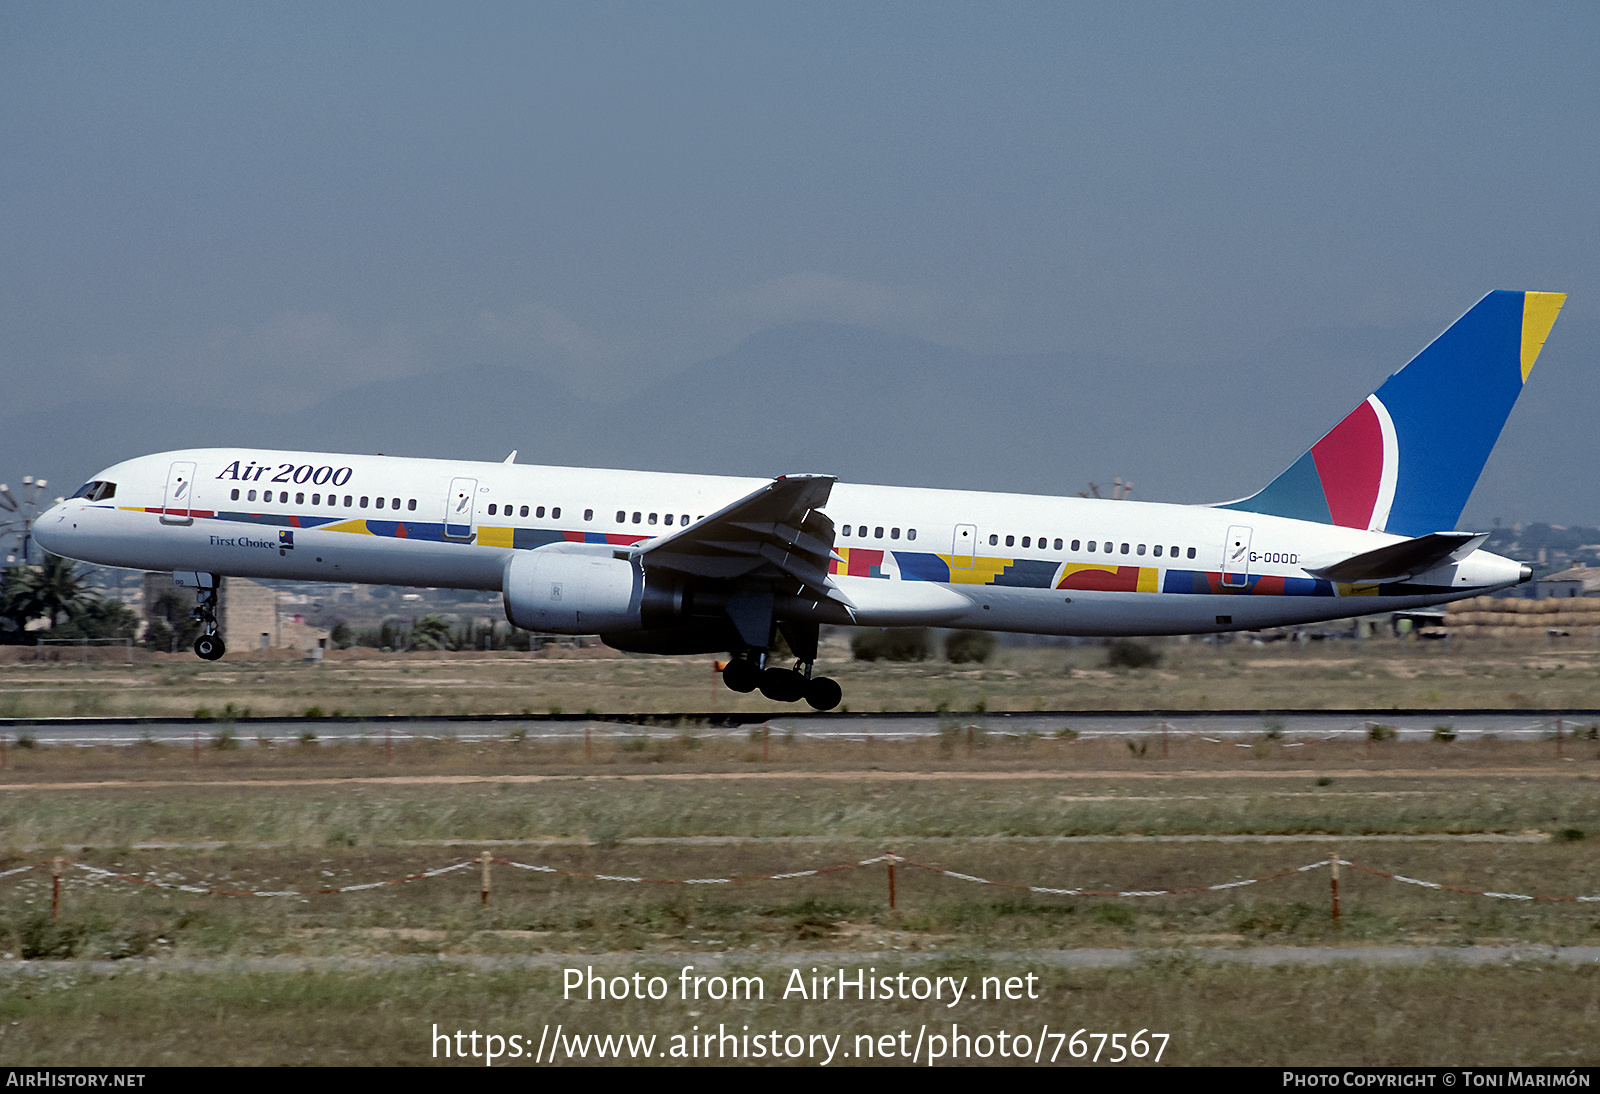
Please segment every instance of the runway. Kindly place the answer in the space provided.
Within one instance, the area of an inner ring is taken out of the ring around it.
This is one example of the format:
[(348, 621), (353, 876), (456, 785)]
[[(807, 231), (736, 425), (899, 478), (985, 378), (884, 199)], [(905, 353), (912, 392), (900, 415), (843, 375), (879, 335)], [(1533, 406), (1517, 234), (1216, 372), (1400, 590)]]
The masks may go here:
[(1294, 745), (1334, 739), (1360, 740), (1377, 728), (1399, 740), (1424, 740), (1446, 731), (1463, 740), (1494, 738), (1513, 740), (1549, 739), (1558, 734), (1587, 735), (1600, 723), (1600, 709), (1434, 710), (1370, 711), (1074, 711), (958, 713), (667, 713), (652, 715), (567, 715), (357, 718), (117, 719), (75, 718), (0, 721), (0, 737), (12, 745), (27, 737), (40, 746), (107, 746), (149, 743), (184, 745), (230, 732), (243, 747), (295, 744), (312, 734), (319, 743), (430, 740), (486, 741), (520, 739), (555, 740), (602, 736), (663, 739), (685, 736), (747, 738), (755, 730), (771, 736), (843, 740), (915, 740), (971, 731), (1010, 737), (1189, 737), (1244, 747), (1270, 737)]

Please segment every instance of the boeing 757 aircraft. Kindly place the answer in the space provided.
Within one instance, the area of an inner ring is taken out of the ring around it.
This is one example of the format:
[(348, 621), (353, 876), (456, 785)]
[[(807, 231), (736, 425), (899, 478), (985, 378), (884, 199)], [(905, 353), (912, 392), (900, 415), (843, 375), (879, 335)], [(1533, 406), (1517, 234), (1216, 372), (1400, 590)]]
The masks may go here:
[[(837, 682), (813, 674), (820, 625), (933, 626), (1078, 636), (1202, 634), (1309, 622), (1438, 604), (1526, 582), (1531, 568), (1480, 549), (1487, 535), (1456, 529), (1456, 522), (1566, 297), (1562, 293), (1491, 291), (1263, 489), (1248, 498), (1211, 506), (857, 485), (814, 474), (789, 474), (773, 480), (558, 467), (500, 464), (237, 448), (185, 450), (140, 457), (110, 467), (39, 519), (36, 538), (55, 554), (106, 565), (175, 572), (199, 590), (200, 658), (224, 656), (214, 614), (219, 576), (374, 583), (500, 591), (509, 622), (541, 633), (600, 634), (611, 647), (646, 653), (730, 653), (723, 680), (732, 689), (831, 710), (842, 698)], [(798, 659), (792, 668), (770, 663), (779, 633)]]

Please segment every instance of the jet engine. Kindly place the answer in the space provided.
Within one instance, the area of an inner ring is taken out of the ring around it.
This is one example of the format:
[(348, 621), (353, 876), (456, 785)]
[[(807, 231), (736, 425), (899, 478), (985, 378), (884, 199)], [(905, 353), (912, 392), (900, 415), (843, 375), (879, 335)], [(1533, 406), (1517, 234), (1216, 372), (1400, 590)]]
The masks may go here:
[(626, 557), (617, 557), (613, 549), (599, 545), (561, 544), (513, 554), (506, 564), (502, 583), (504, 608), (509, 622), (524, 629), (547, 633), (588, 634), (633, 632), (672, 624), (684, 618), (687, 598), (683, 586), (664, 586), (658, 581), (648, 581), (644, 570)]

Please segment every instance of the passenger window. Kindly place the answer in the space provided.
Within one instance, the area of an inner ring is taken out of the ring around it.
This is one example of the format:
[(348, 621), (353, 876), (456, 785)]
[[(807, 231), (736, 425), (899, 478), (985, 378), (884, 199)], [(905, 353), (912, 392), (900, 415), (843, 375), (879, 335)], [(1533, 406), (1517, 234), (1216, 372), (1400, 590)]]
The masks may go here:
[(240, 500), (240, 493), (239, 489), (235, 488), (231, 490), (231, 500), (236, 501)]
[(353, 501), (353, 496), (345, 494), (343, 503), (345, 507), (352, 507)]
[(1187, 558), (1192, 559), (1196, 557), (1196, 549), (1192, 547), (1187, 549)]
[[(393, 498), (391, 502), (391, 508), (398, 510), (400, 507), (400, 498)], [(507, 516), (510, 514), (509, 505), (506, 509)]]
[(561, 507), (554, 507), (551, 511), (551, 515), (552, 519), (559, 519), (561, 515)]
[(301, 492), (297, 492), (295, 495), (295, 505), (304, 505), (305, 494)]
[(992, 547), (998, 545), (998, 536), (993, 534), (989, 535), (989, 543)]
[(525, 518), (529, 516), (530, 508), (526, 505), (522, 505), (519, 511), (519, 515)]
[(891, 534), (890, 538), (897, 541), (900, 537), (900, 529), (894, 526), (891, 530)]
[(1023, 536), (1021, 544), (1023, 548), (1029, 548), (1031, 545), (1031, 537), (1027, 536)]
[(1091, 540), (1087, 542), (1086, 551), (1093, 554), (1096, 550), (1096, 541)]
[(321, 501), (320, 493), (314, 493), (312, 496), (312, 505), (320, 505)]
[(417, 504), (416, 499), (408, 499), (407, 510), (412, 511), (416, 510)]
[[(535, 513), (536, 517), (541, 519), (545, 517), (545, 506), (540, 506), (536, 508)], [(619, 513), (618, 517), (619, 523), (622, 519), (622, 514)]]
[(649, 513), (647, 523), (650, 525), (656, 525), (658, 522), (658, 514), (654, 513)]
[(1125, 555), (1129, 554), (1130, 548), (1130, 544), (1126, 542), (1121, 544), (1121, 554)]
[(875, 538), (881, 539), (884, 535), (884, 528), (878, 525), (875, 529)]
[(1063, 549), (1063, 540), (1057, 537), (1054, 541), (1054, 548), (1057, 552)]
[(256, 500), (257, 496), (256, 490), (252, 489), (248, 491), (247, 500), (252, 502)]
[(916, 539), (916, 529), (908, 529), (907, 534), (907, 539), (913, 541)]
[(626, 522), (626, 515), (624, 511), (618, 511), (616, 515), (616, 522), (620, 524)]
[(593, 509), (586, 509), (584, 512), (584, 521), (591, 521), (593, 518)]
[(369, 498), (366, 496), (362, 496), (359, 501), (359, 507), (363, 508), (367, 508), (369, 503)]
[(636, 510), (632, 515), (632, 523), (639, 524), (642, 522), (642, 513)]
[(1008, 547), (1014, 546), (1014, 535), (1007, 535), (1005, 538), (1005, 545)]
[(1136, 547), (1136, 554), (1142, 556), (1146, 554), (1146, 545), (1141, 543)]
[(689, 514), (682, 514), (680, 518), (680, 526), (685, 526), (690, 523)]
[(1163, 546), (1158, 544), (1153, 547), (1153, 553), (1154, 557), (1161, 557), (1163, 552)]
[(674, 515), (669, 513), (664, 515), (663, 522), (666, 526), (672, 526), (674, 523)]
[(842, 535), (848, 538), (851, 534), (851, 525), (843, 525), (842, 528)]

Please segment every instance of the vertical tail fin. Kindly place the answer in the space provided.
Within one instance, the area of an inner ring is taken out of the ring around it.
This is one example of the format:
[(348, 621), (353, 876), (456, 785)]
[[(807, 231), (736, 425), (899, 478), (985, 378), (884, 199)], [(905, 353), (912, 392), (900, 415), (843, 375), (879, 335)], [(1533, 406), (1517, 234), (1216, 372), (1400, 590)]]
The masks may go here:
[(1295, 463), (1255, 495), (1219, 507), (1413, 536), (1453, 529), (1564, 302), (1565, 293), (1495, 291), (1488, 294), (1309, 449)]

